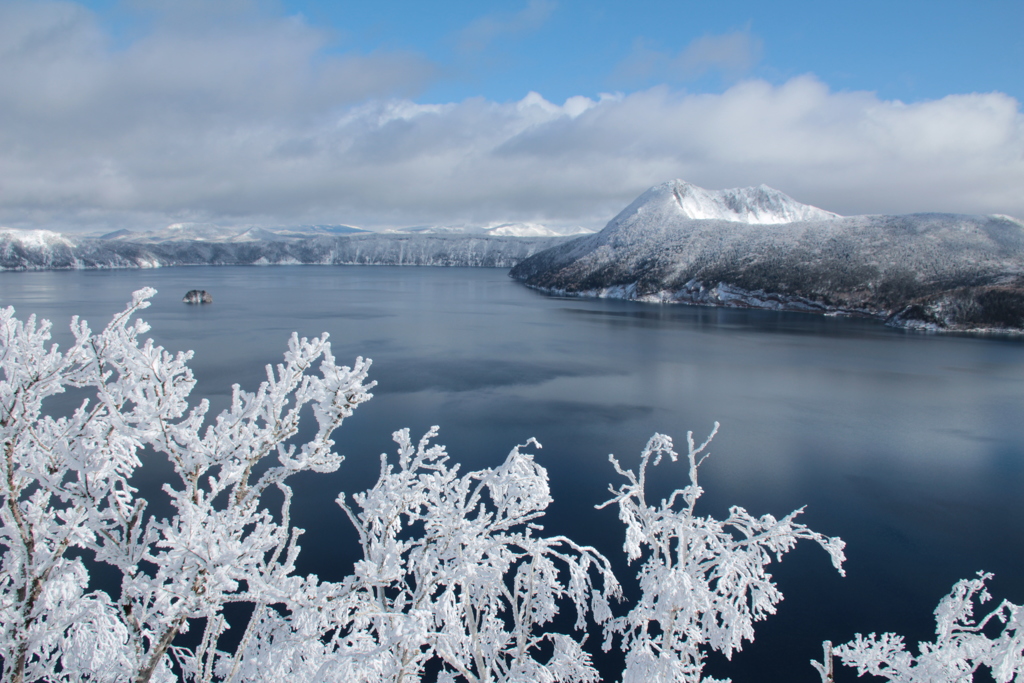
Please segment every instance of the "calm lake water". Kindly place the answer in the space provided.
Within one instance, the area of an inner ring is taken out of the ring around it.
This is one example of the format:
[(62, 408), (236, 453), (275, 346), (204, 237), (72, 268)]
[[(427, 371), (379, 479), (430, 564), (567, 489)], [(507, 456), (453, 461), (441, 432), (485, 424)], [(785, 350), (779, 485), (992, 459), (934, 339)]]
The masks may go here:
[[(14, 305), (20, 318), (34, 312), (55, 322), (57, 340), (66, 346), (70, 315), (79, 314), (98, 329), (143, 285), (160, 291), (142, 317), (153, 325), (152, 337), (171, 351), (193, 349), (197, 397), (209, 397), (216, 411), (227, 406), (232, 382), (253, 390), (264, 377), (263, 365), (279, 361), (291, 331), (308, 336), (328, 331), (339, 363), (361, 355), (374, 359), (375, 398), (357, 410), (335, 437), (347, 460), (336, 474), (305, 476), (294, 483), (301, 506), (292, 517), (306, 532), (300, 570), (336, 580), (350, 572), (356, 538), (334, 501), (339, 490), (358, 491), (373, 484), (379, 452), (392, 451), (391, 432), (409, 426), (415, 437), (436, 423), (452, 457), (471, 469), (499, 464), (510, 449), (534, 436), (543, 444), (538, 460), (550, 470), (554, 499), (545, 528), (595, 546), (614, 560), (623, 579), (633, 574), (620, 556), (623, 531), (612, 508), (596, 512), (615, 476), (606, 456), (613, 452), (630, 468), (650, 435), (662, 431), (684, 444), (687, 429), (702, 439), (717, 419), (723, 427), (702, 470), (702, 512), (722, 517), (731, 504), (779, 516), (806, 504), (804, 520), (812, 529), (847, 540), (847, 578), (840, 578), (817, 546), (800, 547), (772, 569), (786, 597), (777, 614), (759, 625), (757, 639), (729, 662), (712, 656), (710, 673), (743, 681), (817, 681), (807, 660), (819, 657), (822, 639), (844, 642), (857, 632), (896, 631), (912, 642), (933, 638), (933, 608), (955, 581), (982, 569), (996, 573), (991, 588), (994, 597), (1024, 603), (1024, 340), (932, 335), (891, 330), (876, 322), (781, 313), (545, 297), (511, 281), (503, 270), (293, 266), (285, 267), (204, 267), (133, 271), (0, 273), (0, 305)], [(684, 483), (685, 469), (662, 465), (657, 477), (665, 490)], [(186, 306), (180, 299), (191, 288), (208, 289), (214, 305)], [(614, 672), (614, 656), (599, 661)], [(851, 669), (838, 680), (856, 679)]]

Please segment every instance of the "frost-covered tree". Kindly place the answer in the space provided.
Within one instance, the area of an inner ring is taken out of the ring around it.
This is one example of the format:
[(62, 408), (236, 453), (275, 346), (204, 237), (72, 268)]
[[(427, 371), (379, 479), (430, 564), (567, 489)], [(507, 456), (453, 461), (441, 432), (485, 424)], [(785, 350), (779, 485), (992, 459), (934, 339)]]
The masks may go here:
[[(359, 358), (352, 369), (335, 364), (326, 335), (313, 341), (292, 336), (283, 364), (267, 369), (267, 379), (254, 394), (235, 387), (231, 406), (208, 425), (206, 401), (189, 410), (188, 396), (195, 383), (184, 354), (172, 355), (140, 337), (149, 327), (133, 318), (155, 291), (138, 291), (130, 304), (99, 334), (73, 319), (74, 344), (64, 353), (49, 344), (49, 323), (19, 322), (9, 307), (0, 316), (0, 443), (4, 446), (0, 487), (0, 675), (3, 681), (266, 681), (270, 680), (413, 681), (432, 658), (441, 666), (441, 680), (492, 681), (593, 681), (599, 678), (579, 640), (548, 628), (564, 602), (576, 608), (576, 630), (611, 617), (608, 601), (620, 591), (606, 558), (563, 537), (542, 537), (537, 521), (550, 501), (547, 472), (517, 446), (500, 467), (461, 475), (429, 433), (414, 447), (407, 432), (398, 432), (398, 463), (382, 457), (380, 478), (372, 490), (338, 501), (358, 530), (364, 555), (351, 576), (338, 584), (293, 575), (300, 531), (290, 526), (290, 475), (303, 471), (334, 472), (343, 459), (332, 451), (331, 433), (369, 396), (368, 362)], [(145, 459), (169, 459), (176, 477), (162, 487), (172, 512), (166, 520), (153, 517), (131, 481)], [(229, 652), (218, 647), (226, 627), (224, 607), (233, 602), (253, 606), (238, 647)], [(108, 564), (121, 572), (117, 594), (89, 589), (88, 560)], [(47, 415), (43, 402), (71, 387), (87, 397), (69, 418)], [(308, 442), (294, 445), (301, 414), (311, 406), (318, 430)], [(179, 635), (199, 629), (198, 645), (185, 648)], [(269, 489), (278, 489), (279, 509), (269, 511)]]
[(754, 640), (754, 623), (774, 613), (783, 596), (764, 567), (793, 548), (801, 538), (816, 541), (829, 553), (836, 568), (842, 573), (844, 541), (821, 535), (794, 521), (803, 509), (792, 512), (779, 520), (768, 514), (757, 519), (741, 507), (732, 507), (725, 521), (696, 515), (695, 507), (704, 490), (697, 484), (699, 467), (718, 428), (717, 422), (709, 438), (697, 447), (692, 432), (687, 433), (689, 483), (655, 505), (648, 502), (646, 488), (649, 467), (659, 465), (666, 455), (674, 462), (678, 456), (669, 437), (656, 433), (645, 446), (638, 471), (625, 470), (614, 456), (609, 456), (616, 472), (628, 481), (610, 489), (615, 497), (598, 507), (618, 504), (620, 518), (626, 526), (625, 552), (630, 561), (642, 560), (638, 574), (641, 591), (640, 600), (626, 615), (610, 620), (605, 647), (613, 634), (622, 634), (626, 662), (622, 683), (697, 683), (703, 679), (704, 658), (709, 649), (724, 653), (727, 658), (742, 647), (743, 640)]
[(559, 602), (568, 600), (576, 610), (575, 629), (584, 630), (590, 612), (599, 623), (611, 618), (609, 599), (619, 595), (619, 587), (607, 560), (592, 548), (582, 547), (565, 537), (542, 537), (537, 520), (551, 501), (547, 472), (517, 445), (500, 467), (460, 474), (458, 465), (450, 465), (444, 447), (428, 443), (437, 433), (436, 426), (414, 446), (406, 430), (394, 433), (399, 447), (397, 464), (382, 456), (379, 480), (370, 491), (353, 496), (354, 507), (342, 497), (338, 500), (359, 532), (363, 555), (351, 580), (349, 635), (358, 634), (362, 641), (384, 646), (385, 669), (395, 672), (385, 680), (416, 680), (427, 658), (437, 657), (443, 665), (440, 681), (460, 679), (472, 683), (511, 681), (595, 681), (600, 679), (577, 639), (545, 629), (559, 612)]
[[(172, 355), (141, 337), (149, 327), (133, 317), (155, 292), (146, 288), (99, 334), (73, 318), (74, 342), (64, 353), (50, 343), (49, 322), (18, 321), (9, 307), (0, 316), (0, 681), (314, 681), (412, 683), (431, 670), (442, 683), (594, 682), (600, 679), (580, 635), (592, 624), (604, 627), (606, 649), (618, 641), (627, 656), (622, 682), (700, 682), (710, 649), (732, 656), (783, 597), (764, 569), (804, 538), (821, 544), (841, 571), (844, 544), (795, 522), (799, 509), (778, 520), (733, 507), (725, 521), (697, 515), (698, 469), (715, 432), (699, 447), (688, 433), (688, 484), (657, 504), (647, 502), (648, 469), (677, 456), (669, 437), (654, 435), (633, 472), (611, 457), (615, 471), (626, 480), (601, 507), (616, 504), (626, 528), (625, 552), (639, 567), (640, 600), (615, 617), (620, 588), (606, 557), (563, 536), (545, 537), (539, 521), (551, 500), (547, 471), (520, 445), (499, 466), (463, 474), (438, 444), (435, 427), (415, 444), (406, 430), (396, 432), (397, 458), (382, 456), (378, 480), (370, 490), (337, 501), (359, 535), (362, 556), (349, 576), (336, 584), (294, 574), (301, 530), (291, 526), (289, 477), (302, 471), (333, 472), (343, 460), (333, 449), (332, 432), (369, 396), (368, 361), (358, 358), (351, 368), (335, 364), (326, 335), (313, 340), (292, 336), (284, 357), (254, 394), (234, 386), (231, 407), (209, 421), (207, 401), (188, 407), (194, 382), (185, 354)], [(901, 681), (964, 680), (979, 666), (988, 666), (999, 682), (1021, 676), (1022, 609), (1006, 602), (979, 622), (971, 621), (973, 600), (987, 598), (981, 578), (959, 584), (938, 609), (939, 638), (912, 658), (895, 635), (861, 637), (835, 651), (845, 663)], [(171, 514), (157, 519), (132, 482), (145, 461), (167, 459), (175, 474), (162, 488)], [(247, 604), (236, 648), (223, 647), (227, 605)], [(121, 577), (117, 591), (98, 590), (90, 583), (89, 566), (105, 563)], [(62, 417), (47, 413), (51, 398), (69, 389), (82, 399), (77, 409)], [(576, 612), (570, 634), (553, 631), (556, 617), (564, 607)], [(302, 416), (311, 414), (317, 425), (306, 442), (296, 444)], [(1006, 625), (996, 638), (990, 632), (999, 620)]]
[(353, 683), (418, 681), (431, 659), (439, 669), (438, 681), (494, 682), (599, 681), (598, 674), (579, 640), (547, 629), (566, 599), (577, 609), (576, 629), (585, 628), (589, 614), (601, 622), (611, 617), (608, 601), (620, 591), (607, 560), (591, 548), (579, 546), (565, 537), (541, 537), (536, 522), (550, 501), (547, 472), (517, 446), (501, 466), (460, 475), (458, 466), (450, 465), (444, 447), (429, 444), (437, 432), (436, 426), (414, 445), (406, 429), (393, 434), (399, 446), (397, 464), (382, 454), (378, 482), (367, 492), (337, 499), (359, 534), (363, 554), (351, 575), (339, 584), (307, 584), (304, 598), (293, 600), (290, 616), (268, 610), (236, 655), (242, 663), (235, 681), (291, 680)]
[[(285, 603), (301, 581), (291, 576), (299, 531), (290, 527), (288, 476), (306, 470), (329, 472), (340, 465), (330, 435), (356, 406), (370, 397), (365, 379), (370, 362), (358, 359), (353, 368), (336, 365), (325, 336), (312, 340), (291, 338), (284, 360), (254, 395), (234, 387), (232, 406), (204, 430), (207, 402), (188, 410), (187, 398), (194, 384), (185, 353), (172, 356), (150, 341), (139, 342), (149, 326), (133, 317), (156, 291), (146, 288), (98, 335), (76, 318), (71, 321), (75, 342), (63, 353), (49, 343), (49, 322), (18, 321), (9, 307), (0, 312), (0, 552), (0, 663), (3, 681), (176, 681), (171, 656), (185, 678), (210, 681), (218, 658), (217, 641), (226, 626), (222, 610), (227, 603), (242, 602), (261, 606)], [(131, 482), (145, 448), (149, 458), (163, 453), (172, 463), (177, 480), (164, 485), (175, 513), (168, 519), (154, 519)], [(117, 569), (122, 579), (118, 595), (91, 589), (83, 552)], [(71, 416), (55, 418), (44, 413), (43, 402), (69, 388), (87, 395)], [(304, 407), (310, 405), (318, 427), (313, 438), (300, 446), (291, 443)], [(203, 628), (199, 646), (189, 649), (175, 645), (176, 637), (194, 626)], [(273, 486), (284, 495), (276, 516), (267, 509), (262, 495)], [(318, 375), (309, 373), (319, 359)]]
[(992, 599), (985, 585), (991, 574), (979, 572), (978, 578), (958, 581), (947, 596), (943, 597), (935, 611), (936, 637), (935, 642), (918, 644), (919, 655), (915, 656), (908, 652), (903, 637), (892, 633), (860, 635), (833, 650), (830, 643), (826, 641), (823, 663), (812, 662), (825, 683), (831, 682), (831, 659), (833, 652), (846, 666), (855, 667), (859, 675), (870, 674), (895, 683), (968, 683), (979, 669), (987, 669), (996, 683), (1024, 682), (1024, 607), (1004, 601), (979, 620), (974, 617), (975, 607)]

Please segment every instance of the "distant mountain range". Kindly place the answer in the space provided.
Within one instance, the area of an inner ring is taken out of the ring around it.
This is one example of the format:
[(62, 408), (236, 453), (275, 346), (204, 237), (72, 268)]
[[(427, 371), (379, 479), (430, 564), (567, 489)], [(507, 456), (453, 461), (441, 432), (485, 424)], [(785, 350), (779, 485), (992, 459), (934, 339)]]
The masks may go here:
[(379, 233), (344, 225), (233, 229), (210, 224), (184, 223), (149, 232), (117, 232), (88, 236), (0, 228), (0, 270), (103, 268), (139, 268), (184, 265), (340, 264), (511, 267), (511, 276), (536, 289), (559, 295), (613, 297), (642, 301), (775, 309), (873, 317), (897, 326), (921, 329), (1024, 332), (1024, 223), (1011, 217), (940, 214), (842, 216), (801, 203), (768, 186), (711, 191), (677, 180), (651, 188), (610, 221), (602, 231), (582, 236), (560, 233), (538, 224), (512, 223), (477, 226), (421, 226)]
[(139, 232), (127, 230), (85, 235), (81, 236), (106, 241), (131, 242), (141, 244), (161, 244), (170, 242), (193, 241), (212, 243), (227, 243), (299, 241), (314, 237), (362, 234), (433, 234), (514, 237), (555, 237), (588, 234), (594, 232), (580, 227), (556, 230), (537, 223), (503, 223), (483, 225), (441, 225), (419, 226), (392, 229), (376, 233), (349, 225), (313, 225), (282, 227), (263, 227), (233, 228), (210, 223), (193, 223), (175, 223), (159, 230)]
[(122, 268), (200, 265), (339, 264), (476, 266), (509, 268), (527, 256), (581, 234), (592, 233), (582, 228), (554, 229), (535, 223), (494, 223), (485, 225), (423, 226), (374, 232), (346, 225), (308, 225), (304, 226), (232, 228), (208, 223), (177, 223), (156, 231), (119, 231), (91, 234), (62, 234), (50, 231), (0, 228), (0, 270)]
[(274, 231), (268, 236), (253, 230), (239, 232), (208, 225), (186, 224), (148, 233), (110, 233), (97, 237), (66, 235), (44, 230), (0, 229), (0, 270), (143, 268), (189, 265), (357, 264), (362, 265), (411, 265), (489, 267), (509, 268), (520, 260), (549, 247), (572, 238), (568, 236), (506, 236), (499, 233), (413, 230), (409, 232), (377, 233), (341, 226), (313, 226), (313, 234), (293, 229)]
[(679, 180), (652, 187), (614, 218), (601, 232), (553, 247), (523, 260), (509, 274), (536, 289), (563, 295), (609, 297), (645, 301), (762, 308), (878, 317), (896, 326), (940, 330), (1024, 330), (1024, 223), (1011, 217), (948, 214), (874, 215), (844, 217), (801, 203), (767, 186), (711, 192)]
[(233, 243), (263, 241), (289, 241), (300, 240), (323, 235), (331, 236), (370, 232), (362, 229), (346, 225), (317, 225), (271, 228), (258, 227), (242, 228), (231, 228), (208, 223), (198, 223), (191, 222), (172, 224), (160, 230), (139, 232), (127, 230), (84, 236), (107, 241), (132, 242), (142, 244), (157, 244), (180, 241), (196, 241), (220, 243)]

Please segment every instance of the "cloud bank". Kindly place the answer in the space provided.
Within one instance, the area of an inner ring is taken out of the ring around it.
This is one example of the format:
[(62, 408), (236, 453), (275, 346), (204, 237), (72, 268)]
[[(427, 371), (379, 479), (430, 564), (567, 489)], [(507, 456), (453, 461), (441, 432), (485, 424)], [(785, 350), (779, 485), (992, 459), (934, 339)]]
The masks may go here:
[[(678, 177), (711, 189), (767, 183), (801, 201), (844, 214), (938, 211), (1024, 215), (1024, 119), (1019, 102), (1001, 93), (965, 94), (909, 104), (881, 100), (869, 92), (834, 92), (810, 74), (777, 84), (756, 80), (739, 82), (720, 94), (692, 94), (665, 86), (627, 94), (572, 98), (557, 105), (532, 92), (516, 103), (479, 100), (421, 105), (409, 98), (439, 73), (436, 66), (414, 53), (339, 54), (330, 49), (329, 37), (297, 17), (226, 17), (199, 30), (190, 22), (166, 22), (125, 45), (113, 45), (93, 13), (73, 3), (0, 4), (0, 225), (57, 229), (152, 228), (183, 220), (244, 224), (348, 223), (370, 227), (519, 220), (598, 227), (648, 186)], [(698, 45), (680, 55), (680, 68), (723, 67), (754, 53), (741, 37)], [(536, 2), (540, 15), (551, 5)]]

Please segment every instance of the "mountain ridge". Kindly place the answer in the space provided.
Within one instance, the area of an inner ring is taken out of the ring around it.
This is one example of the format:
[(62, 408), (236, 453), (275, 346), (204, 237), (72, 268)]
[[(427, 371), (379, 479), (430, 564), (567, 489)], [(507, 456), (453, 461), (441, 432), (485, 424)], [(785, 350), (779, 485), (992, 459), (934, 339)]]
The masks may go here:
[(164, 241), (152, 243), (86, 238), (71, 240), (50, 231), (20, 231), (0, 229), (0, 270), (106, 269), (115, 268), (149, 268), (188, 265), (404, 265), (483, 267), (509, 268), (524, 258), (572, 237), (512, 237), (497, 235), (435, 234), (387, 234), (364, 232), (342, 235), (322, 235), (294, 240), (211, 241), (201, 240)]
[(930, 213), (895, 216), (841, 216), (803, 205), (768, 187), (705, 193), (713, 197), (774, 197), (784, 209), (766, 218), (800, 214), (814, 218), (781, 222), (735, 220), (748, 212), (749, 206), (729, 207), (731, 219), (690, 217), (674, 193), (683, 181), (671, 181), (651, 188), (612, 219), (602, 231), (533, 255), (514, 266), (509, 275), (534, 288), (554, 294), (611, 297), (645, 301), (817, 312), (880, 318), (895, 326), (942, 330), (988, 330), (1024, 331), (1024, 224), (1010, 217)]
[(682, 180), (676, 179), (653, 187), (638, 197), (624, 212), (658, 204), (669, 204), (673, 199), (683, 217), (695, 220), (724, 220), (754, 224), (771, 225), (806, 220), (827, 220), (842, 217), (837, 214), (795, 200), (787, 195), (764, 184), (754, 187), (708, 190)]

